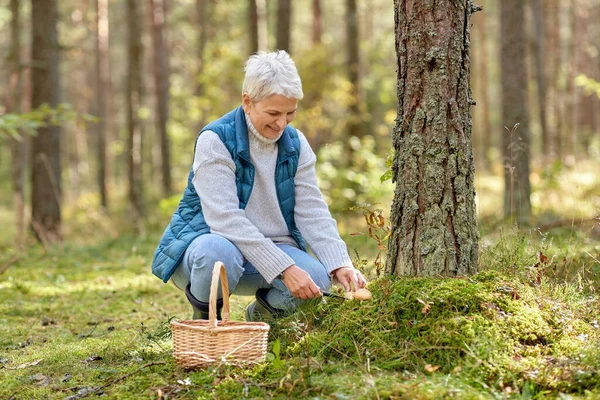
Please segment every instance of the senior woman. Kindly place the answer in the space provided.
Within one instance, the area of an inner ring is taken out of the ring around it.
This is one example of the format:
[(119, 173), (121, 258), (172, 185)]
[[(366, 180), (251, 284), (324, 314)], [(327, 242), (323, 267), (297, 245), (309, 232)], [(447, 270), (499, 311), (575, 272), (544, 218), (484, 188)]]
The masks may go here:
[[(233, 294), (256, 296), (246, 310), (246, 320), (252, 320), (284, 315), (292, 310), (303, 300), (317, 297), (330, 288), (332, 279), (340, 283), (347, 291), (364, 287), (366, 282), (361, 273), (353, 267), (346, 247), (317, 185), (315, 169), (316, 156), (302, 133), (290, 125), (296, 115), (298, 100), (303, 98), (301, 80), (293, 61), (285, 51), (251, 55), (246, 65), (241, 106), (203, 128), (196, 141), (193, 163), (182, 199), (155, 252), (152, 268), (154, 274), (166, 282), (170, 280), (185, 293), (193, 307), (195, 319), (208, 319), (208, 305), (212, 270), (216, 261), (222, 261), (226, 268), (230, 289)], [(307, 253), (307, 243), (317, 259)], [(217, 302), (220, 311), (222, 299)]]

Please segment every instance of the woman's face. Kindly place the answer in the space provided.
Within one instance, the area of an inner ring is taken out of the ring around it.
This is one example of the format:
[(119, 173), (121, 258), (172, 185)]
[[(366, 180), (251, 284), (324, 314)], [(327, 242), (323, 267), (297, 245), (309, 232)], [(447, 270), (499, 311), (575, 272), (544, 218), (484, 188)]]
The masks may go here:
[(253, 125), (260, 134), (269, 139), (273, 139), (278, 138), (287, 125), (292, 122), (295, 117), (297, 108), (297, 99), (289, 98), (282, 95), (273, 94), (258, 102), (253, 102), (245, 92), (243, 98), (242, 105), (245, 112), (249, 117)]

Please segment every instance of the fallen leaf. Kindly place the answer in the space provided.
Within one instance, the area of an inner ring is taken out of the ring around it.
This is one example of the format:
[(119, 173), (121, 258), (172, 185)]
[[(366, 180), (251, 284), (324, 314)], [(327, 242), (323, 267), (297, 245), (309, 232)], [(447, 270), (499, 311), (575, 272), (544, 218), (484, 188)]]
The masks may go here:
[(22, 369), (37, 365), (43, 360), (41, 359), (38, 360), (26, 363), (20, 364), (20, 365), (15, 368), (17, 369)]
[(424, 314), (428, 314), (429, 310), (430, 312), (431, 306), (430, 304), (425, 304), (422, 309), (421, 312)]
[(49, 384), (50, 380), (50, 378), (40, 373), (38, 373), (29, 377), (32, 380), (37, 381), (38, 385), (42, 386), (46, 386)]
[(94, 361), (98, 361), (104, 359), (100, 356), (96, 355), (93, 355), (84, 360), (85, 364), (86, 363)]
[(431, 373), (435, 372), (436, 371), (441, 367), (436, 365), (434, 366), (430, 364), (426, 364), (424, 368), (426, 372)]

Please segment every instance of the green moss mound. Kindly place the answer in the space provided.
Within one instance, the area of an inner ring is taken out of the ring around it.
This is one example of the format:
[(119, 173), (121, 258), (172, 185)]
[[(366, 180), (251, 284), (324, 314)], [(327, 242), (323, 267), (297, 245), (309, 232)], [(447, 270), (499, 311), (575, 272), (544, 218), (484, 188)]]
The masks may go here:
[(543, 282), (536, 284), (525, 279), (489, 271), (466, 278), (382, 278), (369, 284), (374, 299), (367, 301), (327, 299), (304, 308), (301, 319), (290, 318), (281, 322), (273, 332), (286, 340), (289, 354), (310, 356), (325, 362), (330, 360), (350, 362), (367, 369), (414, 371), (427, 373), (468, 374), (485, 385), (493, 385), (501, 389), (509, 385), (522, 386), (525, 382), (541, 390), (583, 392), (587, 389), (600, 387), (600, 330), (598, 312), (600, 305), (597, 296), (585, 296), (574, 287)]

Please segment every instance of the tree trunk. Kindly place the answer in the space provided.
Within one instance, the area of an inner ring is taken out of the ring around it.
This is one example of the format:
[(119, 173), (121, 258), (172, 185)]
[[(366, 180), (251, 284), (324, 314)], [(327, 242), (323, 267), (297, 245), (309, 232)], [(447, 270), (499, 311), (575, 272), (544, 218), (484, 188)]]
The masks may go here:
[(267, 32), (266, 9), (266, 5), (265, 0), (249, 0), (249, 10), (250, 50), (250, 54), (254, 54), (260, 51), (266, 51), (268, 47), (267, 44)]
[(503, 138), (504, 175), (505, 180), (504, 211), (505, 218), (514, 219), (521, 224), (528, 224), (531, 216), (529, 168), (530, 138), (527, 99), (526, 41), (525, 28), (525, 4), (520, 0), (503, 0), (501, 4), (501, 50), (502, 124), (507, 128), (502, 130)]
[(574, 159), (576, 152), (576, 145), (578, 134), (576, 119), (578, 98), (578, 93), (574, 84), (578, 62), (579, 53), (575, 45), (576, 23), (577, 9), (578, 5), (576, 0), (571, 0), (565, 8), (566, 15), (568, 16), (568, 32), (565, 38), (566, 42), (565, 66), (566, 74), (565, 112), (564, 119), (566, 126), (564, 132), (565, 134), (562, 139), (562, 145), (570, 159)]
[(313, 16), (313, 20), (312, 39), (313, 45), (318, 45), (322, 43), (322, 38), (323, 30), (322, 23), (322, 19), (321, 0), (313, 0), (312, 12)]
[(491, 134), (488, 92), (488, 69), (487, 46), (487, 31), (489, 27), (486, 23), (486, 15), (487, 9), (484, 8), (484, 12), (478, 13), (473, 19), (472, 30), (471, 34), (477, 37), (472, 41), (473, 45), (471, 56), (471, 62), (475, 67), (475, 73), (472, 79), (476, 96), (476, 106), (473, 118), (477, 122), (473, 125), (477, 131), (473, 133), (473, 145), (476, 150), (476, 167), (491, 170), (491, 161), (489, 156), (491, 148)]
[(277, 39), (276, 46), (277, 50), (284, 50), (291, 54), (290, 45), (292, 4), (291, 0), (278, 0), (277, 23)]
[[(49, 125), (38, 130), (38, 134), (32, 139), (32, 192), (31, 196), (32, 208), (32, 228), (38, 239), (44, 244), (58, 242), (62, 240), (61, 229), (61, 207), (62, 191), (61, 182), (60, 127)], [(47, 104), (53, 108), (58, 107), (60, 96), (59, 55), (57, 29), (58, 13), (56, 0), (32, 0), (31, 5), (32, 35), (32, 62), (34, 66), (32, 74), (32, 109), (37, 108), (43, 104)]]
[[(202, 76), (204, 68), (205, 58), (205, 50), (207, 42), (209, 25), (210, 24), (209, 7), (209, 0), (196, 0), (196, 8), (198, 39), (196, 48), (197, 50), (197, 58), (196, 63), (198, 68), (196, 74), (195, 81), (196, 85), (194, 95), (199, 97), (203, 95), (204, 91)], [(251, 39), (252, 44), (254, 40), (252, 34), (252, 28), (250, 33)], [(256, 36), (256, 42), (258, 39)]]
[(99, 120), (96, 126), (97, 147), (96, 152), (98, 161), (97, 176), (97, 181), (100, 198), (101, 207), (105, 209), (108, 207), (108, 198), (106, 182), (107, 178), (107, 171), (106, 164), (107, 160), (106, 153), (107, 121), (107, 90), (109, 87), (109, 79), (108, 74), (109, 66), (108, 45), (109, 47), (108, 0), (94, 0), (94, 5), (96, 13), (96, 18), (95, 25), (96, 29), (95, 42), (95, 106)]
[(563, 153), (561, 143), (563, 121), (562, 116), (562, 101), (563, 95), (559, 81), (561, 74), (562, 57), (560, 27), (560, 4), (558, 0), (547, 0), (544, 4), (546, 7), (548, 24), (547, 29), (549, 40), (547, 65), (549, 68), (549, 73), (550, 81), (548, 86), (551, 91), (550, 98), (552, 102), (550, 109), (549, 120), (549, 125), (553, 128), (549, 130), (552, 152), (561, 161)]
[(546, 51), (545, 40), (546, 34), (544, 8), (541, 0), (533, 0), (531, 5), (534, 23), (535, 35), (535, 50), (534, 54), (536, 75), (540, 125), (541, 129), (542, 157), (545, 160), (549, 160), (550, 154), (550, 143), (548, 135), (546, 111), (546, 87), (547, 83), (544, 59), (544, 55)]
[(135, 0), (127, 0), (127, 9), (128, 31), (127, 41), (128, 45), (126, 113), (128, 136), (127, 152), (128, 156), (128, 174), (129, 190), (128, 195), (130, 204), (132, 208), (134, 222), (140, 232), (142, 228), (142, 217), (144, 213), (142, 187), (142, 122), (139, 118), (139, 110), (143, 103), (143, 96), (141, 72), (141, 64), (143, 51), (141, 37), (140, 12), (138, 8), (139, 3)]
[(359, 69), (360, 65), (359, 56), (359, 43), (358, 20), (356, 0), (346, 0), (346, 31), (347, 37), (346, 41), (347, 49), (347, 64), (348, 78), (351, 85), (351, 96), (349, 108), (348, 125), (348, 137), (360, 137), (364, 135), (361, 128), (360, 103), (360, 86)]
[(249, 0), (248, 4), (249, 22), (249, 32), (250, 50), (250, 54), (256, 54), (259, 50), (259, 32), (258, 17), (257, 0)]
[(470, 39), (469, 20), (473, 5), (471, 0), (448, 2), (395, 0), (395, 29), (396, 35), (398, 112), (393, 138), (395, 153), (392, 171), (396, 186), (391, 212), (391, 231), (386, 272), (399, 275), (459, 276), (477, 272), (478, 234), (475, 207), (474, 164), (471, 140), (471, 126), (470, 107), (471, 103), (469, 43)]
[(161, 172), (163, 193), (165, 197), (169, 196), (172, 192), (171, 166), (170, 159), (170, 143), (167, 130), (169, 90), (169, 57), (168, 53), (165, 49), (163, 35), (166, 17), (165, 11), (163, 5), (163, 0), (149, 0), (150, 10), (152, 18), (153, 70), (156, 98), (155, 104), (156, 124), (156, 131), (159, 137), (161, 160)]
[[(22, 90), (21, 57), (20, 36), (20, 4), (19, 0), (10, 0), (10, 8), (12, 16), (10, 24), (10, 53), (8, 59), (10, 72), (8, 96), (6, 103), (6, 113), (17, 113), (21, 112)], [(15, 214), (16, 220), (16, 243), (18, 248), (24, 248), (25, 234), (25, 206), (24, 187), (26, 158), (26, 137), (22, 135), (20, 139), (12, 139), (11, 144), (12, 176), (12, 182)]]

